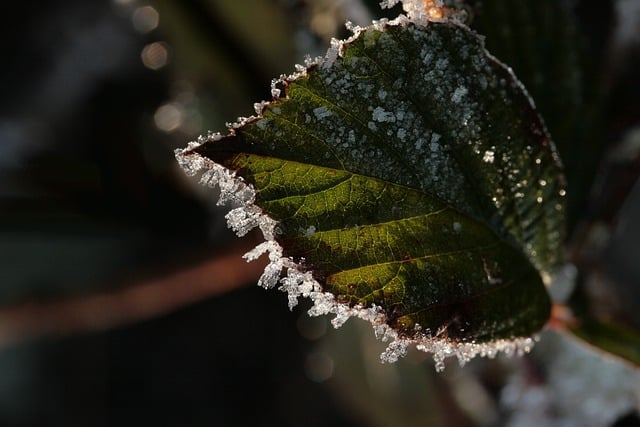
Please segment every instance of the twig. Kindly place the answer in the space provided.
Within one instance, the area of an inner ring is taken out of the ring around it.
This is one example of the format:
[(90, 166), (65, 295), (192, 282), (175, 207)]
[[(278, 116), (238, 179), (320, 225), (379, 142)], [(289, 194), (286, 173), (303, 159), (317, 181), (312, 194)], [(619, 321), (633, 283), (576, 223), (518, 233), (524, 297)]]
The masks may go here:
[(23, 341), (45, 336), (65, 335), (82, 332), (101, 331), (166, 314), (209, 297), (222, 294), (256, 281), (264, 267), (265, 262), (255, 261), (249, 264), (241, 257), (247, 248), (239, 248), (228, 254), (211, 259), (166, 276), (137, 282), (111, 292), (62, 299), (57, 301), (24, 303), (16, 306), (0, 309), (0, 348)]

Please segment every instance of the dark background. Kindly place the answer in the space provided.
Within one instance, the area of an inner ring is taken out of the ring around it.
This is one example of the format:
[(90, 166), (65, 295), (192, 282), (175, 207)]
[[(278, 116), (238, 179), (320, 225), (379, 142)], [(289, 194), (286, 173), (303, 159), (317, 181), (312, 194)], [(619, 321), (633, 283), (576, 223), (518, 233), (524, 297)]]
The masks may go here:
[[(55, 0), (46, 2), (5, 2), (0, 37), (0, 306), (4, 308), (31, 302), (55, 301), (64, 297), (116, 291), (125, 286), (185, 269), (198, 262), (226, 254), (236, 238), (226, 228), (223, 209), (215, 207), (216, 194), (198, 187), (177, 168), (172, 152), (208, 129), (223, 130), (225, 121), (253, 114), (252, 103), (269, 97), (270, 79), (293, 70), (305, 53), (322, 54), (331, 36), (345, 36), (343, 22), (347, 17), (364, 25), (377, 4), (339, 8), (329, 1), (263, 0), (230, 2), (196, 0), (155, 2)], [(610, 421), (634, 412), (632, 389), (638, 385), (637, 374), (618, 363), (588, 354), (580, 347), (552, 335), (530, 358), (474, 362), (463, 371), (451, 363), (444, 375), (434, 375), (431, 361), (415, 352), (392, 369), (376, 360), (384, 344), (372, 342), (370, 329), (351, 325), (336, 333), (328, 330), (326, 320), (305, 321), (304, 308), (288, 311), (283, 293), (262, 290), (249, 282), (229, 292), (153, 318), (103, 331), (41, 337), (5, 342), (0, 336), (0, 426), (99, 426), (104, 425), (221, 426), (555, 425), (548, 420), (589, 419), (589, 413), (578, 414), (581, 403), (567, 397), (589, 387), (567, 382), (578, 377), (601, 388), (594, 392), (597, 412), (611, 411)], [(628, 106), (638, 105), (628, 91), (621, 91), (619, 108), (612, 138), (621, 137), (637, 118)], [(166, 66), (144, 66), (140, 52), (157, 41), (169, 52)], [(615, 271), (631, 281), (618, 264), (638, 242), (612, 244)], [(149, 4), (160, 16), (157, 29), (136, 12)], [(596, 379), (582, 375), (593, 370), (603, 374)], [(555, 357), (566, 353), (573, 366)], [(566, 378), (556, 372), (571, 366)], [(629, 414), (629, 426), (638, 419)]]
[[(134, 1), (66, 1), (4, 2), (0, 38), (2, 46), (0, 140), (0, 301), (3, 307), (119, 289), (123, 284), (152, 278), (227, 252), (233, 234), (227, 230), (222, 210), (215, 207), (216, 194), (199, 190), (177, 167), (172, 151), (208, 129), (224, 130), (224, 122), (253, 113), (253, 102), (269, 98), (270, 80), (304, 59), (292, 39), (313, 9), (300, 3), (269, 1), (250, 2), (162, 1), (150, 3), (160, 14), (159, 28), (151, 28), (135, 13), (148, 4)], [(0, 350), (0, 426), (194, 425), (267, 426), (360, 425), (357, 417), (338, 405), (328, 388), (308, 378), (303, 365), (313, 342), (300, 336), (296, 322), (303, 310), (288, 312), (284, 294), (260, 290), (252, 281), (223, 296), (211, 298), (163, 316), (101, 332), (45, 337), (4, 344)], [(162, 42), (169, 55), (167, 65), (155, 70), (144, 65), (140, 53), (153, 42)], [(158, 124), (157, 113), (163, 105), (177, 106), (183, 116), (178, 125)], [(309, 32), (298, 45), (313, 47), (322, 44), (322, 37)], [(249, 8), (257, 13), (243, 18)]]

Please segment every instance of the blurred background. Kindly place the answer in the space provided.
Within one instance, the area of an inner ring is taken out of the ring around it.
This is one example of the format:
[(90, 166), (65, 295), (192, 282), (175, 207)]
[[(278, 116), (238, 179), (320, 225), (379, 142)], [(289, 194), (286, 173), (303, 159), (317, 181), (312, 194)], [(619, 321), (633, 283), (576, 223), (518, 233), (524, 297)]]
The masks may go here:
[[(178, 169), (172, 151), (210, 129), (223, 132), (226, 123), (253, 114), (253, 103), (270, 98), (270, 81), (310, 56), (323, 55), (332, 37), (346, 37), (345, 20), (365, 26), (371, 19), (398, 15), (399, 9), (380, 11), (376, 0), (100, 0), (53, 0), (45, 2), (6, 2), (2, 5), (0, 88), (0, 426), (421, 426), (629, 426), (640, 425), (640, 379), (637, 369), (554, 332), (546, 332), (532, 354), (518, 359), (476, 360), (461, 370), (453, 360), (443, 374), (435, 374), (430, 356), (416, 352), (394, 365), (381, 365), (378, 357), (385, 344), (375, 341), (370, 327), (353, 320), (336, 332), (325, 318), (307, 318), (304, 305), (289, 312), (284, 294), (255, 287), (262, 266), (245, 264), (239, 257), (259, 240), (255, 235), (239, 240), (228, 230), (214, 191), (199, 186)], [(636, 182), (640, 147), (639, 8), (634, 0), (618, 0), (585, 7), (585, 2), (565, 2), (574, 30), (585, 34), (580, 46), (590, 68), (580, 81), (598, 88), (582, 105), (600, 126), (601, 145), (565, 149), (581, 160), (572, 162), (562, 154), (569, 174), (596, 196), (578, 239), (592, 261), (595, 293), (633, 324), (640, 325), (638, 255), (640, 190)], [(467, 2), (472, 25), (490, 32), (487, 15), (496, 0)], [(553, 134), (586, 128), (584, 116), (574, 119), (568, 131), (545, 116)], [(586, 195), (575, 202), (574, 214), (588, 204)], [(594, 164), (608, 153), (606, 168)], [(612, 201), (611, 186), (622, 190)], [(586, 102), (598, 98), (597, 109)]]

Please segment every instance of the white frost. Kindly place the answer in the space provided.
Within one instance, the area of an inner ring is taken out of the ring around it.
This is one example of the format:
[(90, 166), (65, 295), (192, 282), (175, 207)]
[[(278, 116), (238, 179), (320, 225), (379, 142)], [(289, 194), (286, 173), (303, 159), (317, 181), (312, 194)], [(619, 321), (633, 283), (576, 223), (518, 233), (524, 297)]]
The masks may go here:
[(316, 227), (312, 225), (305, 229), (301, 230), (305, 237), (309, 238), (310, 237), (314, 235), (316, 231)]
[(392, 112), (386, 111), (381, 107), (377, 107), (373, 110), (372, 114), (372, 118), (374, 121), (381, 122), (395, 122), (396, 120), (395, 114)]
[(455, 103), (460, 103), (463, 97), (467, 94), (468, 90), (465, 86), (458, 86), (455, 90), (451, 97), (451, 101)]
[(319, 106), (321, 107), (314, 108), (313, 111), (314, 114), (318, 120), (323, 119), (329, 117), (333, 115), (333, 112), (325, 106)]
[(493, 163), (495, 158), (495, 154), (494, 151), (490, 150), (486, 150), (483, 156), (483, 161), (487, 163)]

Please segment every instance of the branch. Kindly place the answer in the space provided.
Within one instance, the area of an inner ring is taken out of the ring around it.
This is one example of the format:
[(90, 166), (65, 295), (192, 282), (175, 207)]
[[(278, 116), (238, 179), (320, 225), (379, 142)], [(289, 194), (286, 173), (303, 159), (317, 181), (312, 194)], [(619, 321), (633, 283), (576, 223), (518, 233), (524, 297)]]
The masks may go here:
[(83, 332), (101, 331), (167, 314), (204, 299), (222, 294), (256, 281), (264, 268), (265, 262), (255, 261), (248, 264), (241, 256), (251, 248), (241, 247), (226, 255), (216, 257), (163, 277), (140, 281), (126, 285), (115, 291), (45, 302), (31, 302), (0, 309), (0, 348), (23, 341), (45, 336), (57, 336)]

